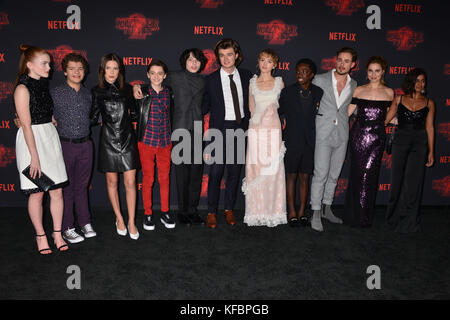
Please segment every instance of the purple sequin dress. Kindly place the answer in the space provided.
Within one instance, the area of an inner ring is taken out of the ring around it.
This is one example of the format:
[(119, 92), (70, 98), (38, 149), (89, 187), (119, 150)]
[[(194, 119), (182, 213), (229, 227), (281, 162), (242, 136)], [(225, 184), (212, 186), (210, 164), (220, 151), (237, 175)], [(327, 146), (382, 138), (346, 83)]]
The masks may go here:
[(391, 105), (391, 101), (368, 100), (364, 99), (353, 98), (351, 103), (357, 105), (357, 113), (355, 122), (350, 131), (349, 141), (350, 151), (350, 175), (346, 201), (346, 209), (343, 218), (344, 223), (351, 226), (360, 227), (369, 227), (372, 225), (375, 202), (378, 186), (378, 179), (381, 161), (384, 150), (385, 138), (386, 134), (384, 124), (388, 107)]

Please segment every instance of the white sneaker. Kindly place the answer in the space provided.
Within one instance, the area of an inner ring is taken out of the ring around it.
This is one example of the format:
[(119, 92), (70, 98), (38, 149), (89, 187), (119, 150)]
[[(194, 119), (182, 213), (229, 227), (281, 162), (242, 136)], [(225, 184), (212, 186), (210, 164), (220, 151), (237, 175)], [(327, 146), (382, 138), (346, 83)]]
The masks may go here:
[(94, 237), (97, 235), (95, 231), (93, 229), (90, 223), (82, 227), (81, 230), (83, 233), (85, 238), (89, 238)]
[(64, 239), (70, 243), (78, 243), (84, 241), (84, 238), (75, 231), (75, 228), (71, 229), (69, 229), (63, 232), (62, 235), (63, 239)]

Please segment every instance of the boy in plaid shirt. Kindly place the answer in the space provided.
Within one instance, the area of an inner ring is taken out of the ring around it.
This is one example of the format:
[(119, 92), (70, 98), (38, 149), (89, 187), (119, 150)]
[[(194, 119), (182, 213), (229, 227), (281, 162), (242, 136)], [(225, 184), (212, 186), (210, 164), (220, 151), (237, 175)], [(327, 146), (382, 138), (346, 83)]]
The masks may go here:
[(138, 100), (138, 121), (137, 126), (138, 146), (143, 176), (143, 181), (142, 192), (145, 215), (143, 226), (145, 230), (154, 230), (155, 226), (152, 216), (152, 191), (154, 179), (154, 175), (155, 159), (158, 172), (158, 181), (160, 186), (161, 208), (161, 222), (168, 228), (175, 228), (175, 219), (169, 212), (169, 197), (170, 189), (169, 184), (170, 180), (171, 154), (171, 124), (170, 120), (171, 98), (171, 89), (161, 84), (166, 77), (168, 70), (164, 62), (158, 60), (154, 60), (148, 65), (147, 72), (147, 76), (150, 81), (150, 86), (142, 86), (143, 99)]

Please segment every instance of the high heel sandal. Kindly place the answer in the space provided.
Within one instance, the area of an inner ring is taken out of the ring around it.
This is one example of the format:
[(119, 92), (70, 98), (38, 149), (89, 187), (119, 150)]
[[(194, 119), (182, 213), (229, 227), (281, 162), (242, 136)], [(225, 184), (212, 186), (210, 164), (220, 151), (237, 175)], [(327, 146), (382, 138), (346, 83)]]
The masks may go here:
[[(66, 244), (63, 244), (65, 245), (61, 245), (60, 247), (57, 247), (57, 249), (59, 252), (63, 252), (68, 250), (69, 249), (61, 250), (61, 249), (66, 247), (68, 248), (70, 247)], [(55, 233), (59, 232), (60, 234), (61, 232), (61, 230), (60, 230), (55, 231), (54, 229), (52, 237), (54, 238), (52, 239), (55, 239), (54, 234)], [(56, 241), (54, 241), (55, 246), (57, 246), (56, 243)]]
[[(38, 250), (39, 254), (44, 255), (48, 255), (52, 253), (51, 249), (49, 247), (47, 248), (43, 248), (45, 249)], [(45, 233), (41, 235), (36, 235), (36, 237), (43, 237), (47, 235)], [(47, 253), (41, 253), (44, 251), (51, 251)]]

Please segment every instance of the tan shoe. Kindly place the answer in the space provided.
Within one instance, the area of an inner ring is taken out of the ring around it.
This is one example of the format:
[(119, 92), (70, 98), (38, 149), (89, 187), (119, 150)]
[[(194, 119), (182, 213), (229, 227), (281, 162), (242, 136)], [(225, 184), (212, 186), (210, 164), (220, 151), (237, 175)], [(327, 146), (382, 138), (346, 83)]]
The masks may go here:
[(231, 210), (225, 210), (225, 214), (226, 222), (230, 225), (235, 225), (236, 223), (236, 222), (233, 211)]
[(212, 228), (216, 228), (217, 224), (216, 214), (210, 213), (207, 215), (206, 222), (207, 227)]

